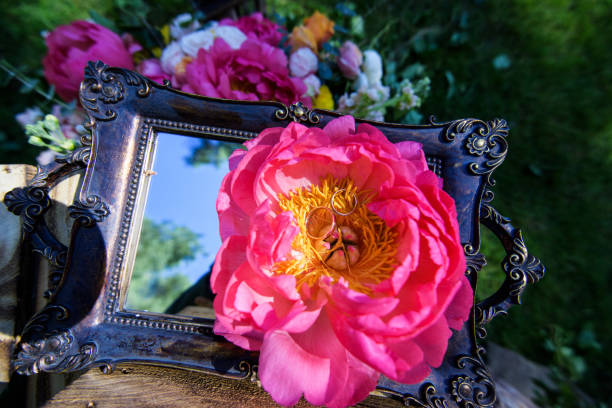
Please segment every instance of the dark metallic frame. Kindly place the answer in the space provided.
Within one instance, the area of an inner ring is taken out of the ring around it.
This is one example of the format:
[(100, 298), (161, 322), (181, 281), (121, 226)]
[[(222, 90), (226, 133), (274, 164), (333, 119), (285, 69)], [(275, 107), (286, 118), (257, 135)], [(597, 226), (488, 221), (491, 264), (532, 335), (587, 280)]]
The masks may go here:
[[(152, 82), (136, 73), (97, 62), (87, 66), (80, 92), (80, 102), (87, 112), (89, 135), (82, 138), (83, 147), (42, 169), (25, 188), (18, 188), (6, 194), (4, 201), (10, 210), (23, 218), (23, 234), (34, 250), (50, 260), (55, 269), (49, 278), (48, 305), (33, 317), (25, 327), (13, 361), (13, 369), (22, 374), (72, 371), (100, 365), (108, 373), (121, 363), (143, 363), (200, 370), (238, 379), (256, 379), (257, 353), (244, 351), (212, 333), (212, 320), (170, 315), (140, 313), (121, 309), (121, 302), (129, 281), (128, 248), (137, 242), (139, 209), (146, 191), (146, 165), (155, 133), (161, 131), (204, 138), (240, 142), (255, 137), (263, 128), (287, 125), (291, 120), (320, 128), (339, 115), (333, 112), (309, 110), (299, 103), (288, 107), (274, 102), (239, 102), (189, 95)], [(483, 361), (477, 339), (486, 336), (485, 325), (497, 315), (504, 314), (511, 305), (520, 303), (520, 296), (527, 284), (539, 280), (544, 274), (544, 266), (527, 251), (519, 230), (491, 206), (493, 181), (491, 174), (504, 160), (508, 147), (506, 139), (508, 129), (505, 120), (483, 121), (472, 118), (437, 124), (432, 119), (427, 126), (411, 126), (371, 122), (393, 142), (412, 140), (422, 143), (430, 167), (444, 179), (444, 189), (455, 199), (462, 241), (468, 261), (467, 275), (474, 289), (485, 258), (479, 251), (479, 229), (481, 223), (499, 238), (507, 254), (501, 266), (507, 278), (495, 294), (474, 306), (471, 316), (460, 331), (453, 333), (444, 362), (420, 385), (397, 384), (381, 376), (377, 393), (420, 407), (491, 407), (495, 401), (495, 387)], [(48, 231), (42, 215), (52, 205), (48, 192), (63, 176), (85, 168), (83, 184), (69, 213), (75, 220), (68, 248), (56, 240)]]

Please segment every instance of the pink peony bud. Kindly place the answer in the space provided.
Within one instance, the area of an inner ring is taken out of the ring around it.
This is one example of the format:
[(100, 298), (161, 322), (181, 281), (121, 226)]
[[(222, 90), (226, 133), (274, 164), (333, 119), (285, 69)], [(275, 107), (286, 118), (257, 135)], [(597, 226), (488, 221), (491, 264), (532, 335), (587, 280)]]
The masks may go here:
[(346, 78), (351, 79), (356, 79), (360, 71), (360, 67), (363, 61), (363, 55), (357, 46), (353, 42), (349, 41), (345, 41), (340, 49), (340, 55), (337, 63), (341, 71)]
[(48, 82), (54, 86), (58, 95), (66, 101), (74, 100), (78, 95), (79, 86), (84, 76), (84, 69), (89, 61), (101, 60), (108, 65), (130, 69), (134, 68), (131, 55), (118, 35), (105, 27), (86, 21), (75, 21), (68, 25), (60, 26), (47, 35), (46, 42), (48, 49), (47, 55), (43, 58), (44, 75)]

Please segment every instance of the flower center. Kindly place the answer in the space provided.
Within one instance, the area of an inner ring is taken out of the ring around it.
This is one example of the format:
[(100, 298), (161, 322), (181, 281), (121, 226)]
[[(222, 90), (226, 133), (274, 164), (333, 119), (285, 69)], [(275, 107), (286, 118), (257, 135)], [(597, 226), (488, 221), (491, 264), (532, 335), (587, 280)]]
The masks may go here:
[(282, 210), (292, 212), (301, 230), (292, 243), (292, 258), (275, 264), (275, 272), (279, 274), (291, 274), (296, 276), (298, 289), (304, 284), (312, 286), (323, 276), (329, 276), (335, 282), (342, 278), (346, 279), (351, 289), (371, 295), (371, 286), (389, 278), (397, 264), (396, 255), (396, 233), (388, 227), (382, 219), (366, 208), (371, 196), (365, 192), (359, 192), (350, 179), (346, 178), (339, 181), (329, 175), (318, 185), (314, 185), (309, 188), (300, 188), (280, 198), (279, 205)]
[(257, 90), (255, 85), (247, 81), (242, 81), (238, 79), (232, 78), (234, 79), (230, 79), (230, 87), (232, 90), (236, 90), (249, 94), (256, 94)]

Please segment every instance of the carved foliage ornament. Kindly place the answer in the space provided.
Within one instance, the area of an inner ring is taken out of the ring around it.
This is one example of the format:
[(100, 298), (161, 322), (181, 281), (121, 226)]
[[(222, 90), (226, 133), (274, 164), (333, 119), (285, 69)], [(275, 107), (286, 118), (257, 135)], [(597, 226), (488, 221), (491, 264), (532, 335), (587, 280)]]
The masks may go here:
[(502, 215), (494, 208), (490, 204), (493, 198), (493, 193), (487, 189), (483, 195), (480, 217), (481, 222), (495, 234), (503, 245), (507, 255), (502, 262), (502, 269), (506, 276), (505, 282), (497, 292), (477, 305), (475, 309), (476, 333), (480, 338), (486, 337), (486, 330), (484, 326), (497, 316), (506, 314), (511, 305), (521, 304), (521, 296), (527, 285), (538, 281), (545, 275), (545, 268), (539, 259), (529, 253), (523, 239), (520, 229), (513, 227), (510, 219)]
[(117, 115), (116, 111), (106, 106), (115, 104), (125, 98), (126, 94), (126, 85), (136, 87), (138, 97), (144, 97), (148, 96), (151, 90), (150, 81), (141, 75), (131, 71), (119, 68), (112, 68), (100, 61), (94, 62), (89, 62), (85, 70), (85, 76), (80, 88), (79, 96), (81, 104), (93, 118), (104, 121), (115, 119)]
[(47, 189), (40, 187), (27, 187), (23, 188), (16, 188), (7, 193), (3, 199), (9, 211), (15, 214), (23, 217), (23, 234), (28, 234), (34, 231), (35, 225), (39, 218), (47, 211), (51, 204)]
[(468, 169), (472, 174), (477, 176), (486, 175), (486, 179), (489, 185), (494, 185), (494, 181), (490, 177), (491, 172), (501, 164), (505, 158), (508, 150), (508, 146), (506, 138), (508, 134), (508, 126), (506, 121), (502, 119), (497, 119), (487, 122), (481, 120), (469, 118), (457, 120), (445, 123), (435, 123), (435, 119), (433, 116), (428, 119), (431, 125), (444, 127), (442, 137), (445, 142), (452, 143), (461, 135), (465, 137), (464, 147), (470, 155), (478, 157), (484, 156), (487, 159), (481, 163), (473, 162), (468, 165)]
[(457, 367), (462, 368), (469, 367), (475, 376), (458, 376), (451, 380), (451, 394), (456, 403), (463, 408), (475, 408), (492, 407), (496, 401), (496, 397), (495, 386), (487, 369), (479, 355), (484, 350), (479, 346), (476, 357), (470, 356), (462, 356), (457, 359)]
[(78, 223), (86, 227), (92, 227), (95, 223), (100, 222), (109, 215), (110, 211), (108, 205), (102, 201), (100, 197), (96, 195), (91, 195), (82, 200), (75, 201), (73, 205), (69, 207), (70, 215)]
[(58, 373), (77, 370), (86, 366), (95, 359), (97, 352), (97, 345), (93, 342), (89, 342), (79, 347), (71, 331), (67, 330), (39, 339), (32, 343), (22, 343), (13, 367), (17, 373), (28, 375), (35, 374), (43, 371), (54, 373)]
[(279, 120), (284, 120), (289, 119), (295, 122), (302, 123), (316, 124), (320, 122), (320, 117), (318, 114), (304, 106), (302, 102), (298, 102), (295, 104), (293, 104), (288, 107), (284, 106), (275, 111), (275, 118)]

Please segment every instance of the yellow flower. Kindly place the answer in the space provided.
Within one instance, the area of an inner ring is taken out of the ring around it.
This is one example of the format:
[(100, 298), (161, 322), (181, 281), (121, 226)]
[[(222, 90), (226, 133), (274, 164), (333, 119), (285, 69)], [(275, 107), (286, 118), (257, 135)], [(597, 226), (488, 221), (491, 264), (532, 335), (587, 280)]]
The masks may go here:
[(312, 33), (316, 42), (319, 47), (324, 43), (329, 40), (334, 33), (334, 21), (331, 20), (326, 16), (318, 11), (314, 11), (316, 12), (310, 17), (304, 20), (304, 24), (307, 29)]
[(294, 52), (298, 49), (304, 47), (310, 48), (316, 55), (317, 51), (317, 42), (312, 32), (304, 25), (294, 27), (290, 37), (289, 42), (292, 48), (292, 52)]
[(155, 47), (151, 49), (151, 53), (152, 53), (154, 57), (159, 58), (161, 57), (162, 51), (160, 47)]
[(319, 93), (313, 100), (313, 108), (323, 109), (328, 110), (334, 110), (334, 101), (330, 90), (327, 85), (322, 85), (320, 88)]
[(170, 29), (168, 24), (167, 24), (163, 26), (160, 31), (162, 35), (164, 43), (164, 44), (168, 44), (170, 41)]

